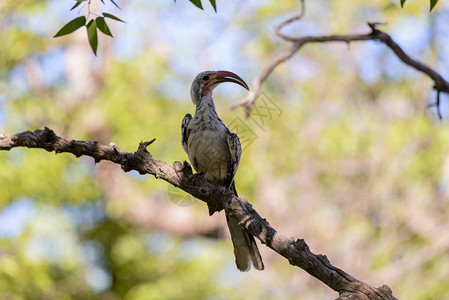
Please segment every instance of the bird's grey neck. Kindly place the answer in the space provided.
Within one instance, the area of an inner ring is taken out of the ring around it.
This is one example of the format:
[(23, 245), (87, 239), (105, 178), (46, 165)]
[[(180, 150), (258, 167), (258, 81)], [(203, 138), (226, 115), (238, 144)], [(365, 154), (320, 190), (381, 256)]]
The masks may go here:
[(218, 116), (215, 107), (213, 100), (211, 96), (204, 96), (198, 103), (196, 107), (195, 115), (193, 119), (193, 123), (200, 125), (198, 128), (206, 129), (214, 131), (226, 132), (226, 127)]
[(203, 96), (199, 101), (196, 107), (196, 111), (200, 111), (207, 110), (212, 111), (215, 115), (216, 113), (216, 111), (213, 99), (211, 96)]

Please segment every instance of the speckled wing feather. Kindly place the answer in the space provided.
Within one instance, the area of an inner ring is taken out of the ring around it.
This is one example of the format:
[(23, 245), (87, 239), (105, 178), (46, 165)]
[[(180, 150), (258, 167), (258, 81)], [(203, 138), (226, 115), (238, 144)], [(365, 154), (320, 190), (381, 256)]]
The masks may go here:
[[(230, 189), (234, 181), (234, 177), (239, 165), (242, 153), (240, 141), (238, 136), (234, 133), (229, 132), (227, 136), (227, 140), (229, 148), (231, 161), (230, 164), (227, 178), (226, 182), (226, 186)], [(237, 196), (237, 194), (234, 186), (234, 190), (236, 194)]]
[[(236, 265), (240, 271), (248, 271), (251, 266), (251, 261), (256, 269), (263, 270), (264, 268), (263, 262), (256, 243), (254, 237), (240, 226), (237, 220), (227, 214), (226, 216), (229, 229), (231, 234), (231, 238), (234, 246), (234, 252), (236, 259)], [(242, 152), (240, 141), (237, 135), (229, 132), (227, 137), (231, 160), (228, 175), (227, 184), (232, 191), (238, 196), (235, 186), (234, 177), (239, 165)]]
[(181, 127), (182, 135), (182, 146), (185, 152), (188, 154), (188, 140), (190, 132), (190, 131), (188, 128), (188, 126), (192, 118), (191, 114), (186, 114), (182, 121)]

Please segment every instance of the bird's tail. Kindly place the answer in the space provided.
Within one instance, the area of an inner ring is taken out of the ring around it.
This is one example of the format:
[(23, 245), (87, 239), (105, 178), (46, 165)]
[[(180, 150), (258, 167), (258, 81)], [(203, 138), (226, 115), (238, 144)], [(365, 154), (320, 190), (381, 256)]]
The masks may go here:
[[(236, 218), (226, 215), (227, 222), (234, 248), (234, 253), (235, 255), (237, 268), (241, 271), (248, 271), (251, 267), (251, 262), (257, 270), (264, 270), (264, 265), (255, 240), (253, 236), (241, 227), (238, 222)], [(231, 189), (237, 197), (237, 194), (234, 183), (231, 184)]]

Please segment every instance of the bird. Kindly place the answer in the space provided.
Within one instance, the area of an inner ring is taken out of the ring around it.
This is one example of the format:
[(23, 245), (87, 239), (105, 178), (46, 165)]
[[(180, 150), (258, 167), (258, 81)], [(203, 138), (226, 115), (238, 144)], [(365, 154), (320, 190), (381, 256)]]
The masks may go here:
[[(182, 121), (181, 127), (182, 135), (182, 147), (187, 154), (194, 169), (213, 185), (228, 188), (237, 196), (234, 178), (239, 165), (242, 152), (239, 137), (228, 129), (218, 116), (212, 96), (213, 90), (222, 83), (231, 82), (239, 85), (248, 90), (249, 88), (245, 81), (233, 72), (225, 71), (205, 71), (198, 74), (193, 81), (190, 92), (191, 99), (196, 108), (194, 116), (186, 114)], [(236, 218), (232, 217), (225, 211), (227, 223), (234, 248), (235, 262), (238, 269), (243, 272), (251, 270), (251, 262), (257, 270), (264, 270), (264, 265), (253, 235), (240, 226)]]

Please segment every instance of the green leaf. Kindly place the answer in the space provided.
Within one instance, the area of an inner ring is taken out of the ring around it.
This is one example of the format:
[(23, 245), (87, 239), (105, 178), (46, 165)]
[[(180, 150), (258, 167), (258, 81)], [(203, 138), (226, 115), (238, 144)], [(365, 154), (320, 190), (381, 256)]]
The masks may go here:
[(116, 3), (114, 0), (110, 0), (116, 7), (120, 9), (120, 8)]
[(406, 0), (400, 0), (401, 7), (402, 9)]
[(75, 5), (69, 10), (72, 10), (79, 6), (82, 2), (85, 2), (83, 1), (77, 1), (77, 3), (75, 3)]
[(216, 3), (216, 1), (214, 0), (209, 0), (215, 11), (216, 12), (217, 12)]
[(103, 13), (103, 16), (114, 20), (126, 23), (127, 22), (125, 22), (122, 20), (111, 14), (107, 13)]
[(98, 44), (97, 28), (97, 24), (95, 20), (92, 20), (88, 23), (87, 28), (87, 33), (89, 42), (93, 52), (96, 55)]
[(104, 17), (97, 17), (96, 19), (96, 23), (99, 30), (105, 34), (110, 36), (113, 37), (113, 36), (109, 28), (104, 19)]
[(189, 0), (189, 1), (199, 8), (202, 9), (203, 9), (202, 5), (201, 0)]
[(86, 24), (86, 20), (85, 16), (81, 16), (72, 20), (61, 28), (55, 35), (54, 38), (69, 34), (75, 31)]
[(430, 11), (432, 11), (435, 6), (438, 2), (438, 0), (430, 0)]

